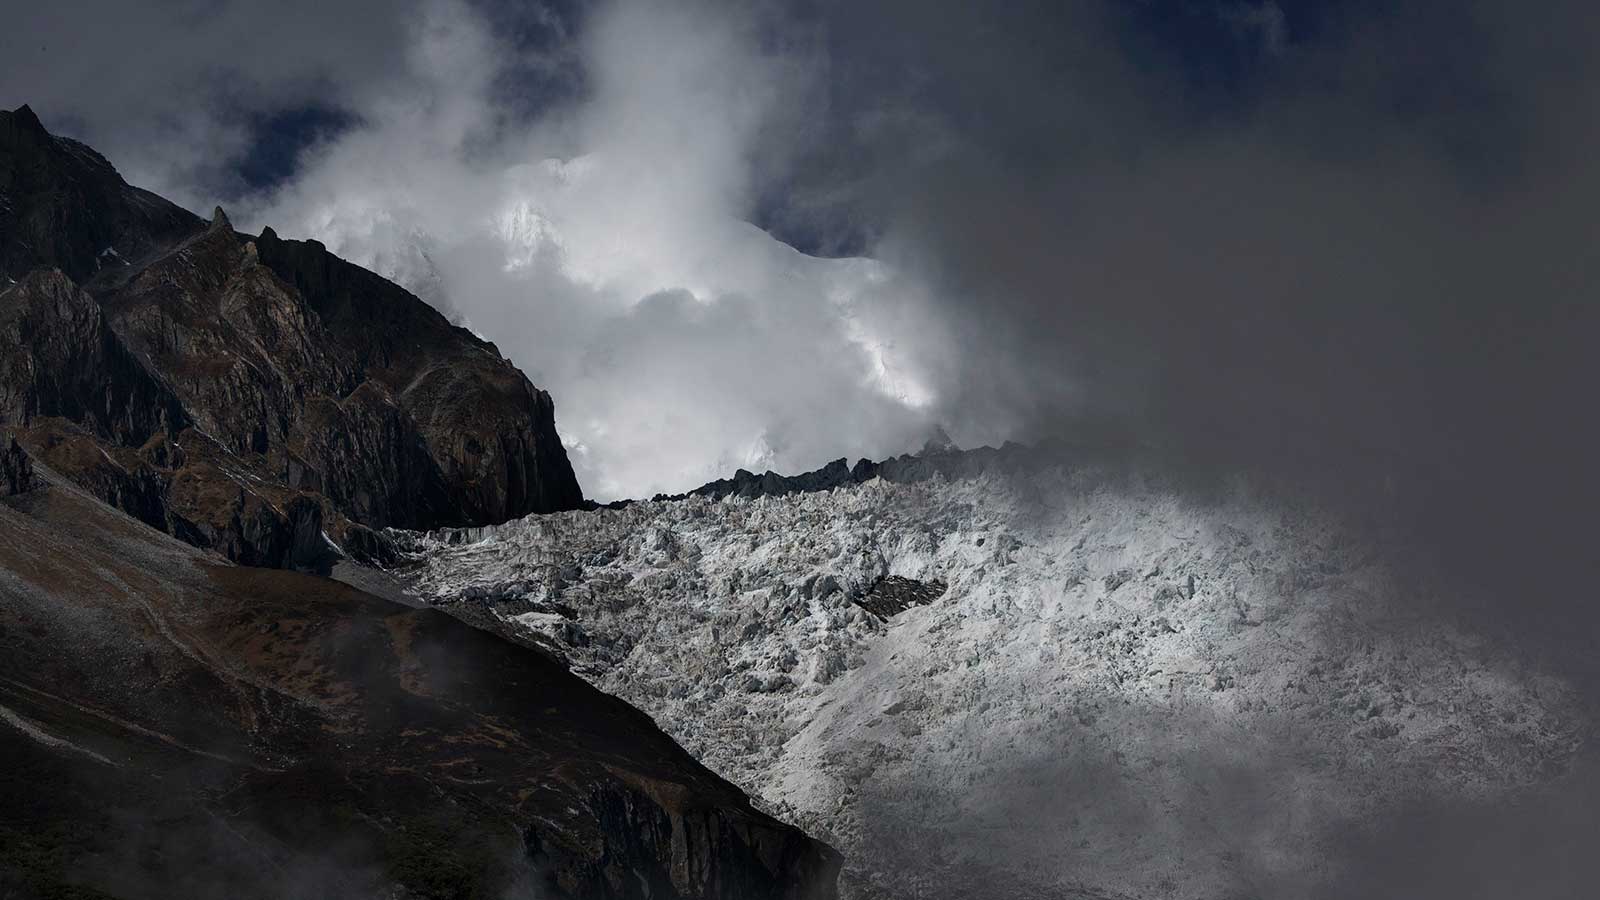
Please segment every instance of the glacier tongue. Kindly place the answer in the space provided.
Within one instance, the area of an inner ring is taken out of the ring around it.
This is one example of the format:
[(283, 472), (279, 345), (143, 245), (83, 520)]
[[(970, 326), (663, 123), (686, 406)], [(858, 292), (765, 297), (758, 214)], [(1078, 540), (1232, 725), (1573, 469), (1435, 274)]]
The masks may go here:
[(1527, 670), (1463, 629), (1424, 617), (1370, 548), (1319, 515), (1240, 491), (1203, 502), (1130, 474), (1061, 467), (910, 484), (877, 482), (821, 493), (716, 501), (697, 498), (531, 517), (493, 528), (412, 535), (411, 587), (432, 602), (561, 655), (577, 673), (651, 714), (682, 746), (768, 807), (846, 852), (846, 893), (858, 896), (1173, 896), (1300, 895), (1338, 874), (1337, 829), (1369, 825), (1409, 797), (1501, 797), (1559, 772), (1579, 748), (1585, 727), (1570, 689), (1557, 679)]

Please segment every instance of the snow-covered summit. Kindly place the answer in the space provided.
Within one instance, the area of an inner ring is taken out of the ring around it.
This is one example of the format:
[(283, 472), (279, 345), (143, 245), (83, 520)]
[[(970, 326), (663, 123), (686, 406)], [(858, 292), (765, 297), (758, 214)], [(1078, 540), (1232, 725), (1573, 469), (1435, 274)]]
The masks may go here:
[[(1297, 896), (1339, 875), (1333, 841), (1414, 797), (1487, 797), (1520, 790), (1560, 772), (1581, 744), (1583, 725), (1564, 683), (1521, 666), (1464, 630), (1424, 616), (1371, 550), (1323, 517), (1239, 491), (1227, 499), (1191, 500), (1171, 487), (1088, 467), (1045, 467), (901, 484), (878, 480), (825, 492), (715, 501), (703, 497), (528, 518), (498, 527), (412, 536), (412, 588), (432, 601), (560, 654), (582, 676), (648, 712), (691, 753), (774, 809), (847, 853), (846, 893), (858, 896)], [(888, 585), (903, 602), (877, 605)]]

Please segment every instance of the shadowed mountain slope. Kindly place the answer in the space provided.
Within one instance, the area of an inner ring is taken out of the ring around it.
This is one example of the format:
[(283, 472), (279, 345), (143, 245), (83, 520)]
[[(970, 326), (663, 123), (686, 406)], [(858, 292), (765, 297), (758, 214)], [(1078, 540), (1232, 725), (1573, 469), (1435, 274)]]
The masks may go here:
[(688, 757), (641, 712), (591, 688), (541, 653), (519, 648), (436, 612), (399, 607), (332, 581), (285, 571), (228, 565), (118, 514), (13, 449), (1, 455), (6, 476), (0, 507), (0, 749), (8, 763), (0, 773), (0, 895), (11, 897), (322, 896), (463, 897), (830, 897), (837, 860), (830, 850), (751, 808), (744, 795)]

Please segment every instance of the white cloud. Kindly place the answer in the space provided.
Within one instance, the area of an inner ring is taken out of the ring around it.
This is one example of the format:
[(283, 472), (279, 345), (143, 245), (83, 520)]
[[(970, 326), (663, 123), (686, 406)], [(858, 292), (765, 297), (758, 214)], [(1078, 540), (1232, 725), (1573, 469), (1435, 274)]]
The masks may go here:
[(594, 14), (581, 44), (588, 90), (580, 101), (529, 124), (506, 125), (493, 95), (519, 60), (465, 4), (432, 3), (411, 30), (404, 73), (363, 108), (363, 125), (314, 153), (294, 181), (234, 217), (251, 228), (270, 224), (286, 236), (317, 237), (338, 253), (394, 278), (483, 331), (557, 400), (559, 426), (588, 494), (602, 499), (685, 489), (741, 466), (800, 471), (846, 454), (884, 455), (909, 449), (926, 432), (935, 396), (895, 339), (896, 316), (913, 303), (914, 285), (878, 261), (809, 258), (746, 222), (761, 136), (804, 94), (808, 60), (762, 51), (754, 23), (699, 4), (615, 3)]

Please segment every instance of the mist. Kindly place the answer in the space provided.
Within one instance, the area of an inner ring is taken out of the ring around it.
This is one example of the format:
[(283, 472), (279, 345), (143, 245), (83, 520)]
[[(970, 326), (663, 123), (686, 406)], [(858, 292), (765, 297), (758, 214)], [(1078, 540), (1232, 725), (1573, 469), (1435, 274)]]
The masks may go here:
[[(0, 101), (33, 104), (48, 126), (99, 146), (129, 179), (201, 210), (221, 201), (238, 227), (309, 239), (395, 280), (491, 341), (556, 400), (558, 425), (586, 494), (600, 500), (686, 490), (738, 467), (796, 472), (839, 458), (914, 451), (939, 426), (964, 447), (1014, 440), (1126, 448), (1201, 487), (1244, 473), (1293, 486), (1369, 530), (1404, 568), (1443, 586), (1416, 600), (1431, 614), (1463, 618), (1600, 697), (1600, 555), (1594, 552), (1598, 290), (1600, 15), (1590, 4), (1237, 2), (905, 3), (591, 3), (514, 10), (463, 0), (326, 10), (173, 2), (159, 15), (102, 2), (10, 10), (24, 25), (0, 41)], [(1475, 858), (1473, 885), (1549, 856), (1503, 839), (1491, 855), (1478, 844), (1506, 831), (1493, 810), (1423, 807), (1382, 831), (1393, 844), (1350, 837), (1351, 867), (1418, 896), (1466, 896), (1464, 882), (1416, 884), (1399, 877), (1408, 859)], [(1548, 796), (1506, 819), (1594, 835), (1592, 812)], [(292, 145), (263, 162), (253, 155), (279, 115), (299, 116)], [(1552, 897), (1582, 881), (1575, 869), (1539, 886)], [(1572, 793), (1593, 796), (1586, 768)]]

